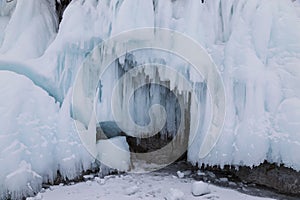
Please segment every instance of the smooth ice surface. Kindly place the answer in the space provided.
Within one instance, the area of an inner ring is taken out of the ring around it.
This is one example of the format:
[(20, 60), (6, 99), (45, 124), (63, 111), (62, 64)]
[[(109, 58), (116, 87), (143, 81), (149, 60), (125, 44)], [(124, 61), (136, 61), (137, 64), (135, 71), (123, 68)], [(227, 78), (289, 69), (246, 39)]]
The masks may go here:
[[(230, 0), (226, 1), (216, 0), (208, 0), (203, 4), (196, 0), (179, 1), (147, 0), (141, 2), (137, 0), (111, 1), (83, 0), (73, 1), (67, 8), (59, 25), (55, 12), (55, 0), (14, 0), (10, 2), (0, 0), (0, 82), (1, 108), (0, 153), (0, 198), (10, 190), (14, 196), (29, 195), (38, 190), (42, 181), (54, 180), (58, 168), (64, 177), (73, 178), (84, 169), (88, 169), (93, 161), (80, 142), (70, 114), (71, 98), (71, 91), (77, 71), (87, 54), (101, 41), (128, 29), (147, 27), (159, 27), (172, 29), (186, 34), (199, 43), (206, 49), (217, 66), (222, 76), (226, 92), (226, 118), (221, 138), (211, 153), (204, 159), (199, 159), (198, 154), (211, 113), (205, 83), (194, 74), (190, 66), (178, 59), (159, 53), (139, 52), (133, 53), (132, 63), (141, 64), (149, 61), (149, 55), (153, 55), (159, 64), (167, 63), (194, 82), (199, 82), (193, 86), (201, 95), (201, 113), (203, 126), (195, 140), (190, 142), (191, 146), (188, 152), (188, 159), (194, 163), (213, 165), (244, 165), (251, 166), (258, 165), (265, 160), (300, 170), (300, 157), (296, 152), (300, 152), (300, 72), (299, 68), (300, 58), (300, 1), (282, 0)], [(112, 121), (109, 96), (113, 86), (119, 77), (119, 71), (112, 67), (110, 72), (103, 79), (100, 102), (98, 106), (98, 118), (102, 121)], [(176, 130), (175, 115), (169, 108), (170, 117), (166, 129), (171, 132)], [(137, 110), (132, 113), (140, 124), (145, 124), (146, 117)], [(143, 108), (145, 91), (140, 91), (136, 99), (140, 101), (140, 107)], [(171, 89), (180, 84), (175, 77), (169, 77)], [(124, 56), (111, 65), (125, 64)], [(161, 78), (168, 76), (167, 72), (162, 72)], [(132, 65), (126, 65), (123, 70)], [(192, 110), (192, 115), (198, 114)], [(16, 176), (20, 179), (11, 179)]]

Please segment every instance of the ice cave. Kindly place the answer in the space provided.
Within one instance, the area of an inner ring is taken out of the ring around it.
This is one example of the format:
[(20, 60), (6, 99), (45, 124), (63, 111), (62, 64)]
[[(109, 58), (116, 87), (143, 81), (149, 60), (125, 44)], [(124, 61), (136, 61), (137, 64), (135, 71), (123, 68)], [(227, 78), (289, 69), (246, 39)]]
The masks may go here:
[[(223, 173), (233, 173), (242, 180), (271, 188), (282, 193), (299, 197), (300, 191), (300, 0), (142, 0), (0, 0), (0, 188), (0, 199), (20, 199), (30, 197), (37, 199), (44, 187), (79, 180), (89, 172), (98, 173), (100, 178), (113, 173), (128, 172), (140, 168), (135, 163), (146, 162), (146, 171), (161, 165), (166, 166), (177, 161), (182, 161), (199, 170), (217, 169)], [(182, 199), (183, 193), (174, 189), (164, 199)], [(143, 190), (133, 187), (126, 192), (130, 196)], [(199, 194), (197, 187), (203, 183), (192, 185)], [(199, 72), (195, 67), (198, 63), (202, 68)], [(211, 130), (219, 134), (205, 134)], [(149, 30), (158, 40), (152, 39)], [(190, 42), (181, 42), (181, 37)], [(135, 33), (133, 38), (127, 33)], [(121, 42), (126, 40), (128, 47)]]

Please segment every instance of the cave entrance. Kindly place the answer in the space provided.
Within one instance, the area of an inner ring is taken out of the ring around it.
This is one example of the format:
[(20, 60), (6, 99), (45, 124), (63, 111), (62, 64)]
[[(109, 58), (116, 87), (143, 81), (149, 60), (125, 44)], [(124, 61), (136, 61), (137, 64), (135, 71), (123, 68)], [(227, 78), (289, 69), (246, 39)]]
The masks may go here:
[[(97, 133), (97, 141), (106, 138), (110, 138), (120, 136), (125, 136), (131, 153), (131, 158), (133, 162), (138, 161), (144, 161), (150, 164), (172, 164), (167, 161), (186, 160), (191, 126), (192, 112), (193, 107), (192, 96), (196, 92), (196, 95), (205, 94), (200, 98), (206, 100), (206, 82), (201, 82), (193, 83), (195, 87), (199, 88), (200, 91), (190, 91), (194, 89), (183, 89), (188, 87), (179, 81), (183, 79), (175, 77), (168, 71), (159, 70), (159, 65), (152, 64), (149, 68), (142, 68), (133, 76), (127, 77), (125, 82), (122, 82), (120, 87), (116, 91), (119, 97), (123, 99), (118, 104), (114, 104), (120, 109), (120, 116), (123, 116), (123, 112), (129, 111), (129, 115), (124, 115), (127, 117), (120, 117), (119, 120), (126, 120), (130, 117), (134, 123), (142, 127), (147, 126), (151, 121), (149, 111), (153, 105), (157, 104), (164, 108), (167, 116), (163, 127), (155, 135), (145, 132), (141, 134), (152, 135), (149, 137), (133, 137), (133, 135), (121, 129), (115, 121), (105, 119), (100, 121)], [(104, 79), (111, 76), (111, 74), (116, 75), (115, 80), (119, 81), (125, 75), (134, 69), (139, 67), (132, 54), (126, 54), (123, 62), (116, 61), (113, 67), (109, 68), (106, 72), (108, 76), (102, 76), (105, 78), (99, 82), (99, 101), (111, 102), (111, 94), (115, 88), (111, 87), (117, 83), (111, 78)], [(129, 100), (124, 97), (132, 92), (132, 88), (135, 88)], [(155, 114), (154, 120), (159, 121), (161, 116)], [(102, 108), (106, 110), (112, 104), (105, 104)], [(106, 117), (111, 119), (111, 114)], [(187, 75), (186, 79), (189, 80)]]
[[(152, 105), (159, 104), (166, 109), (167, 117), (164, 127), (159, 132), (152, 136), (144, 138), (134, 137), (119, 128), (117, 123), (113, 121), (103, 121), (99, 123), (99, 127), (97, 129), (97, 141), (104, 138), (110, 138), (120, 136), (125, 136), (131, 153), (131, 159), (133, 163), (143, 161), (147, 164), (172, 164), (167, 162), (170, 160), (187, 160), (187, 152), (190, 128), (191, 108), (191, 91), (180, 91), (175, 88), (172, 92), (166, 86), (170, 85), (169, 80), (161, 85), (157, 84), (147, 84), (135, 91), (133, 96), (130, 101), (130, 114), (135, 123), (141, 126), (146, 126), (150, 120), (148, 111)], [(101, 134), (105, 134), (105, 137), (102, 137)], [(163, 152), (159, 150), (164, 149)], [(158, 118), (161, 116), (155, 116)]]

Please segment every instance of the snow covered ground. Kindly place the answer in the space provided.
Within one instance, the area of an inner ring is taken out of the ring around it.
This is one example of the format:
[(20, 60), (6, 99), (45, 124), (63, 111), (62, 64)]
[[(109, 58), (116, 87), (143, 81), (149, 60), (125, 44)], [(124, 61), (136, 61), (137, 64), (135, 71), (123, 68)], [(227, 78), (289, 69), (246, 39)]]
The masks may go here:
[(105, 200), (115, 200), (120, 199), (125, 200), (134, 199), (157, 200), (157, 199), (178, 200), (191, 200), (195, 199), (200, 200), (206, 199), (217, 200), (267, 200), (271, 198), (256, 197), (244, 194), (234, 190), (215, 186), (209, 184), (208, 186), (211, 193), (200, 196), (193, 196), (192, 191), (192, 186), (195, 181), (189, 178), (179, 178), (176, 174), (172, 175), (173, 174), (168, 175), (159, 173), (148, 173), (144, 174), (137, 174), (115, 175), (107, 176), (102, 179), (96, 176), (93, 180), (67, 186), (60, 185), (58, 186), (52, 186), (48, 189), (44, 190), (35, 197), (27, 198), (27, 200), (55, 200), (59, 199), (70, 200), (94, 200), (98, 199)]

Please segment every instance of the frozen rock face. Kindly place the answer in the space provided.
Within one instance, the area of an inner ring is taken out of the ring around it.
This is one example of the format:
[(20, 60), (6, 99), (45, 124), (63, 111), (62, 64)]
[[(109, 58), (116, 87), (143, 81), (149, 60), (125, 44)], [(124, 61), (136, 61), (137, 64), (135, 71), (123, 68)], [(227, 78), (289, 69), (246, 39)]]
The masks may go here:
[[(103, 40), (129, 29), (145, 27), (159, 27), (172, 29), (186, 34), (202, 45), (208, 52), (218, 67), (224, 81), (227, 99), (226, 110), (227, 114), (221, 138), (211, 153), (205, 159), (199, 159), (198, 155), (202, 139), (206, 131), (200, 131), (188, 152), (188, 159), (194, 163), (213, 165), (237, 165), (256, 166), (266, 160), (300, 170), (300, 157), (296, 154), (300, 149), (300, 125), (299, 121), (300, 111), (300, 40), (299, 1), (281, 0), (268, 1), (264, 0), (230, 0), (226, 1), (212, 0), (202, 3), (197, 0), (180, 1), (146, 0), (142, 2), (138, 0), (110, 1), (84, 0), (72, 1), (65, 10), (58, 29), (58, 20), (55, 10), (55, 0), (14, 0), (10, 2), (0, 0), (0, 68), (28, 76), (27, 78), (13, 73), (12, 84), (17, 80), (23, 81), (14, 88), (9, 85), (1, 84), (1, 89), (14, 92), (10, 95), (4, 95), (2, 99), (6, 99), (1, 105), (10, 114), (2, 115), (1, 132), (10, 139), (1, 146), (0, 160), (7, 159), (5, 151), (16, 152), (9, 148), (26, 148), (14, 141), (25, 141), (22, 132), (35, 134), (38, 141), (27, 141), (25, 145), (30, 148), (44, 149), (46, 152), (43, 158), (17, 150), (18, 155), (15, 163), (7, 165), (9, 169), (0, 171), (0, 188), (7, 188), (14, 184), (10, 181), (5, 182), (7, 175), (19, 170), (27, 171), (18, 188), (8, 188), (17, 195), (29, 194), (22, 190), (24, 180), (44, 180), (53, 179), (58, 168), (65, 176), (71, 178), (79, 174), (82, 169), (87, 169), (92, 161), (79, 142), (70, 115), (71, 89), (79, 67), (89, 52)], [(98, 118), (102, 121), (112, 121), (107, 106), (100, 106)], [(109, 85), (119, 78), (118, 71), (112, 69), (113, 73), (106, 74), (102, 85)], [(138, 64), (148, 62), (151, 54), (131, 52)], [(171, 65), (192, 76), (187, 66), (181, 62), (174, 60)], [(110, 103), (107, 96), (113, 85), (102, 87), (102, 102)], [(48, 139), (54, 142), (61, 141), (60, 145), (42, 146), (46, 132), (50, 135)], [(47, 163), (54, 160), (50, 165), (38, 166), (31, 158), (45, 159)], [(42, 102), (32, 107), (23, 107), (31, 95), (34, 95), (33, 102)], [(204, 101), (200, 104), (206, 111), (202, 116), (210, 116), (209, 104)], [(201, 94), (206, 94), (205, 85), (195, 86)], [(136, 99), (144, 98), (144, 89), (137, 93)], [(35, 112), (38, 120), (24, 117)], [(23, 116), (21, 122), (26, 124), (15, 126), (19, 116)], [(15, 97), (21, 93), (25, 95), (15, 101)], [(30, 85), (26, 88), (21, 87), (29, 81)], [(133, 117), (140, 116), (138, 112), (133, 112)], [(57, 153), (47, 154), (49, 149)], [(38, 106), (47, 110), (43, 111), (37, 108)], [(31, 94), (29, 90), (39, 91)], [(160, 64), (164, 63), (165, 58), (162, 58)], [(41, 133), (39, 128), (47, 130)], [(4, 189), (0, 194), (6, 194)], [(171, 80), (171, 84), (177, 83)], [(20, 135), (16, 130), (20, 129)], [(201, 80), (190, 80), (196, 82)]]
[(233, 171), (235, 175), (244, 181), (250, 183), (254, 183), (260, 185), (266, 186), (270, 188), (272, 188), (282, 193), (289, 194), (298, 195), (299, 197), (300, 191), (300, 184), (299, 182), (300, 178), (299, 177), (300, 173), (293, 170), (289, 168), (286, 168), (282, 166), (276, 166), (273, 164), (264, 163), (258, 167), (251, 168), (247, 167), (242, 167), (238, 170), (230, 170)]

